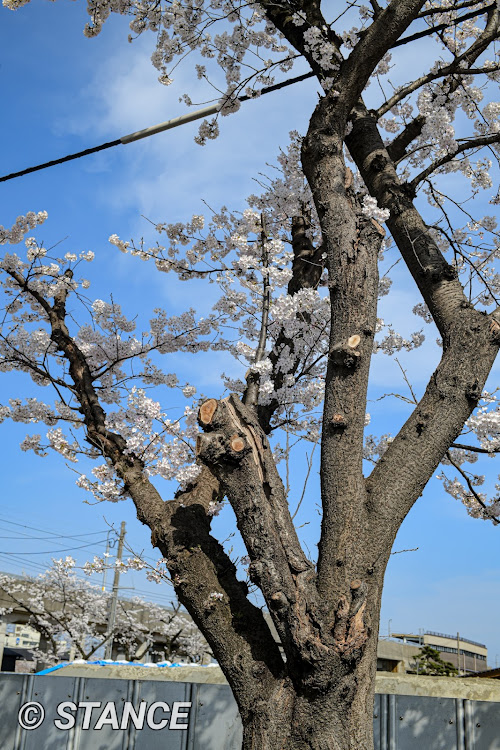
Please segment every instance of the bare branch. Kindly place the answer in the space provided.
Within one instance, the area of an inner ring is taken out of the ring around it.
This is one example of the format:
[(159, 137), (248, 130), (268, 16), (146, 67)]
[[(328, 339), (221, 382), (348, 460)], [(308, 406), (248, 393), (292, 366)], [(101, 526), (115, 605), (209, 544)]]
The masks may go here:
[(354, 111), (352, 132), (346, 137), (346, 143), (371, 194), (377, 199), (378, 205), (391, 210), (387, 225), (431, 313), (442, 336), (446, 338), (447, 327), (455, 320), (457, 311), (463, 303), (468, 304), (462, 288), (455, 273), (443, 256), (413, 203), (414, 192), (401, 183), (385, 146), (377, 129), (375, 117), (359, 102)]
[(464, 142), (459, 144), (452, 154), (450, 153), (431, 163), (408, 183), (411, 190), (415, 191), (418, 185), (430, 175), (435, 172), (441, 167), (451, 162), (460, 154), (488, 145), (496, 143), (500, 143), (500, 132), (468, 139)]
[(450, 21), (432, 27), (424, 31), (416, 33), (407, 37), (402, 38), (392, 45), (393, 48), (412, 42), (430, 35), (434, 33), (438, 33), (458, 25), (463, 22), (487, 13), (497, 8), (496, 3), (491, 3), (490, 5), (470, 12)]
[(500, 453), (500, 449), (486, 449), (481, 447), (475, 446), (466, 445), (459, 443), (453, 442), (450, 447), (454, 448), (483, 454), (492, 455), (496, 453)]
[[(486, 25), (484, 30), (480, 36), (475, 40), (467, 50), (454, 61), (450, 64), (458, 63), (461, 67), (465, 62), (466, 67), (460, 69), (463, 70), (463, 75), (467, 75), (467, 71), (480, 56), (498, 36), (499, 30), (499, 12), (495, 8), (489, 11)], [(417, 115), (393, 141), (387, 148), (388, 153), (393, 160), (397, 162), (401, 160), (405, 154), (405, 150), (412, 141), (419, 136), (425, 122), (425, 118), (421, 115)], [(462, 78), (457, 72), (448, 85), (447, 97), (454, 93), (461, 84)]]
[(317, 442), (315, 442), (312, 449), (310, 456), (307, 456), (307, 470), (306, 475), (303, 486), (301, 496), (294, 512), (291, 516), (292, 521), (296, 517), (305, 496), (306, 489), (313, 463), (314, 452), (317, 446)]
[(400, 369), (404, 379), (410, 391), (412, 397), (412, 401), (409, 402), (412, 403), (416, 405), (418, 402), (417, 398), (415, 394), (412, 386), (407, 376), (407, 373), (402, 366), (398, 358), (396, 356), (395, 360), (398, 365)]
[[(484, 502), (480, 496), (475, 489), (467, 472), (464, 471), (459, 464), (454, 461), (449, 451), (447, 451), (446, 456), (447, 460), (450, 462), (463, 478), (466, 482), (469, 491), (472, 495), (478, 504), (486, 511), (488, 510), (488, 506)], [(495, 524), (499, 524), (500, 520), (498, 517), (491, 515), (491, 518)]]
[[(262, 253), (263, 283), (262, 312), (259, 339), (255, 357), (255, 365), (264, 358), (267, 340), (268, 324), (271, 295), (269, 277), (269, 261), (266, 247), (267, 237), (267, 229), (264, 215), (262, 212), (261, 217), (262, 230), (261, 235)], [(250, 407), (256, 408), (258, 400), (259, 384), (259, 375), (257, 371), (251, 370), (247, 376), (247, 387), (243, 396), (243, 403)]]

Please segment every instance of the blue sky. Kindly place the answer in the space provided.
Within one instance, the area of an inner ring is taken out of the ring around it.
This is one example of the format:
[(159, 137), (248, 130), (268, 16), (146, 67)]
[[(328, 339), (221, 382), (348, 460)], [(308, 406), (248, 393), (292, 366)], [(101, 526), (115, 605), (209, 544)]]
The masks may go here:
[[(220, 138), (202, 148), (193, 143), (197, 123), (1, 184), (1, 225), (10, 226), (26, 210), (47, 210), (50, 217), (38, 235), (49, 246), (60, 241), (62, 252), (94, 250), (98, 259), (92, 270), (91, 295), (105, 299), (111, 294), (129, 310), (149, 310), (158, 305), (180, 310), (190, 290), (135, 259), (117, 253), (106, 241), (114, 232), (124, 239), (150, 234), (150, 226), (143, 216), (156, 221), (179, 221), (206, 210), (202, 200), (214, 207), (244, 208), (244, 197), (258, 188), (254, 180), (274, 160), (280, 146), (286, 147), (290, 130), (305, 131), (309, 115), (317, 99), (316, 86), (308, 81), (244, 105), (237, 115), (222, 119)], [(98, 39), (84, 39), (85, 9), (80, 2), (35, 3), (14, 13), (0, 7), (0, 82), (3, 105), (1, 122), (1, 173), (5, 174), (110, 140), (186, 112), (177, 99), (186, 91), (204, 98), (198, 82), (191, 86), (188, 68), (177, 73), (172, 87), (161, 87), (149, 59), (154, 39), (145, 37), (128, 45), (126, 20), (112, 17)], [(498, 532), (492, 525), (468, 518), (465, 509), (444, 493), (438, 481), (432, 481), (406, 520), (393, 549), (419, 548), (390, 558), (382, 611), (381, 633), (386, 635), (390, 618), (392, 630), (416, 631), (420, 628), (462, 635), (488, 644), (491, 665), (500, 654), (500, 638), (496, 624), (500, 618)], [(127, 521), (127, 540), (133, 549), (154, 558), (147, 529), (141, 527), (129, 502), (91, 506), (58, 456), (44, 459), (19, 451), (18, 444), (28, 431), (25, 425), (1, 425), (2, 501), (0, 512), (0, 570), (38, 573), (58, 549), (82, 561), (103, 551), (108, 522), (118, 527), (121, 520)], [(396, 322), (403, 335), (422, 327), (410, 311), (419, 299), (405, 270), (397, 268), (394, 293), (382, 301), (380, 316)], [(401, 358), (420, 394), (439, 357), (433, 330), (426, 329), (428, 340), (415, 355)], [(380, 355), (373, 361), (373, 400), (386, 392), (404, 389), (396, 362)], [(394, 431), (408, 413), (400, 401), (389, 398), (369, 404), (375, 427), (380, 432)], [(317, 528), (317, 469), (315, 465), (306, 501), (297, 517), (305, 543), (313, 550)], [(164, 604), (171, 599), (171, 590), (148, 583), (138, 573), (128, 573), (122, 579), (125, 593), (144, 592)], [(0, 400), (28, 394), (30, 384), (15, 374), (0, 377)], [(220, 393), (218, 361), (215, 356), (204, 364), (202, 389), (208, 396)], [(403, 80), (411, 78), (415, 63), (402, 49), (397, 73)], [(231, 533), (231, 513), (228, 509), (216, 520), (215, 529), (222, 540)], [(36, 529), (79, 537), (66, 542), (64, 538), (33, 539), (44, 534)], [(303, 464), (294, 472), (297, 499), (301, 493)], [(494, 460), (485, 461), (491, 485), (496, 477)], [(203, 307), (203, 289), (196, 287), (196, 306)], [(199, 369), (192, 359), (183, 372)]]

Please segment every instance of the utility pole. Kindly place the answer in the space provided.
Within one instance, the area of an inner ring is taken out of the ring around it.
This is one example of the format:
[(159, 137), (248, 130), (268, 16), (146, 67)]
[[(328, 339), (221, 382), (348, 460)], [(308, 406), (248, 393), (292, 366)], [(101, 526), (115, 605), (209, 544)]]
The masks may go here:
[[(113, 532), (110, 530), (107, 535), (105, 556), (105, 561), (107, 564), (107, 559), (109, 555), (110, 543), (110, 534)], [(107, 567), (105, 563), (103, 574), (102, 591), (105, 592), (106, 588)], [(115, 539), (112, 546), (116, 543), (116, 539)]]
[(112, 652), (113, 640), (112, 633), (114, 628), (118, 595), (120, 572), (120, 566), (123, 550), (125, 534), (125, 522), (121, 522), (121, 527), (113, 582), (112, 595), (108, 619), (107, 638), (108, 638), (105, 649), (105, 659), (112, 659)]

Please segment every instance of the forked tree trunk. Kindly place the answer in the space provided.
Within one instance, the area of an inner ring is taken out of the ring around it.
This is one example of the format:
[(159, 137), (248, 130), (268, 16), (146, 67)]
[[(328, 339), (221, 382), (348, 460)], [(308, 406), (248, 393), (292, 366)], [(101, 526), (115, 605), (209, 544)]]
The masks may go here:
[(242, 750), (373, 750), (373, 704), (369, 709), (358, 705), (347, 711), (339, 705), (338, 698), (332, 691), (332, 695), (328, 695), (313, 703), (297, 698), (293, 719), (284, 718), (278, 709), (264, 724), (259, 717), (245, 726)]
[(325, 690), (314, 695), (298, 691), (291, 683), (284, 684), (280, 692), (270, 701), (243, 716), (244, 729), (242, 750), (373, 750), (373, 715), (376, 657), (371, 646), (369, 659), (363, 659), (353, 672), (342, 675), (332, 675), (332, 683)]
[(373, 750), (373, 715), (380, 598), (377, 594), (374, 601), (367, 598), (363, 618), (367, 628), (367, 636), (361, 648), (353, 647), (352, 626), (345, 639), (346, 646), (342, 653), (341, 643), (332, 653), (331, 648), (325, 649), (325, 658), (319, 661), (314, 669), (300, 671), (291, 667), (289, 671), (294, 673), (293, 682), (289, 677), (279, 684), (269, 700), (246, 702), (246, 696), (240, 692), (237, 696), (244, 729), (242, 750)]
[[(263, 591), (284, 652), (285, 661), (271, 668), (265, 685), (251, 665), (245, 679), (224, 647), (217, 654), (238, 703), (244, 728), (243, 750), (373, 750), (372, 724), (376, 652), (383, 578), (396, 529), (380, 532), (373, 514), (373, 505), (359, 482), (340, 482), (338, 473), (322, 471), (323, 497), (329, 500), (338, 495), (337, 512), (324, 515), (322, 524), (330, 533), (331, 544), (320, 544), (318, 570), (304, 557), (289, 515), (282, 483), (271, 455), (270, 447), (253, 411), (232, 395), (220, 401), (208, 400), (200, 408), (199, 419), (204, 431), (198, 438), (197, 456), (214, 471), (237, 516), (239, 528), (252, 560), (249, 567), (250, 580)], [(324, 426), (325, 444), (346, 439), (357, 426), (352, 419), (349, 424), (331, 428), (329, 422)], [(337, 348), (342, 357), (353, 357), (360, 343), (361, 336), (355, 336)], [(356, 377), (367, 377), (362, 365), (356, 369)], [(335, 405), (327, 401), (327, 408), (335, 413)]]

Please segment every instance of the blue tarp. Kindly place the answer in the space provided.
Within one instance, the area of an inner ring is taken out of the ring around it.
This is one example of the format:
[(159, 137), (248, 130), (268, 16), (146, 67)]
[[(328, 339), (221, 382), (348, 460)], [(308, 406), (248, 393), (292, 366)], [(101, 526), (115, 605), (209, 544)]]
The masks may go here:
[(157, 664), (136, 662), (118, 661), (105, 660), (85, 661), (80, 661), (64, 662), (36, 673), (39, 675), (45, 675), (62, 668), (74, 664), (80, 664), (106, 666), (137, 666), (149, 668), (157, 668), (180, 667), (186, 666), (193, 667), (203, 667), (218, 666), (214, 664), (210, 665), (200, 665), (189, 663), (178, 663), (162, 662)]

